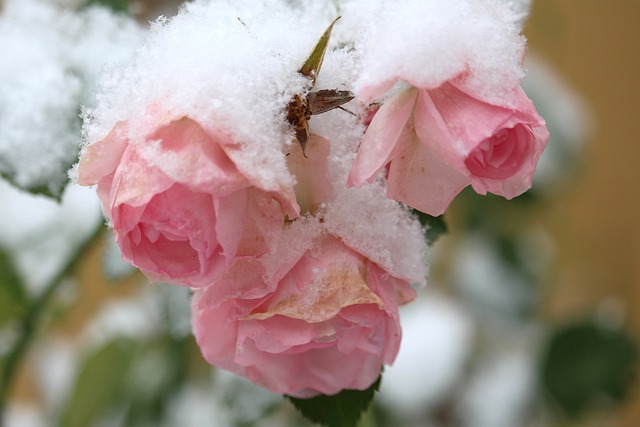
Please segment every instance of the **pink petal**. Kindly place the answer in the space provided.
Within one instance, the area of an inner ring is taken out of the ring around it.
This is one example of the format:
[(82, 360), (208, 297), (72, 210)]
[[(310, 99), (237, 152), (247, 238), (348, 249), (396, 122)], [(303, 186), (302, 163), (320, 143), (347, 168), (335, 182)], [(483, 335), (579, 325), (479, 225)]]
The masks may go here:
[(194, 295), (192, 301), (192, 325), (193, 331), (203, 356), (208, 362), (220, 367), (244, 375), (244, 370), (239, 368), (233, 361), (236, 350), (238, 324), (235, 320), (242, 312), (242, 306), (236, 303), (236, 300), (231, 300), (218, 305), (214, 308), (201, 307), (200, 302), (205, 290), (197, 290)]
[(357, 92), (358, 98), (364, 101), (373, 101), (377, 99), (381, 98), (390, 90), (391, 90), (396, 83), (398, 79), (396, 78), (389, 78), (391, 79), (372, 85), (366, 85), (358, 88)]
[[(423, 134), (428, 136), (429, 140), (418, 140), (415, 134), (407, 132), (403, 137), (402, 145), (404, 148), (391, 163), (388, 179), (387, 193), (390, 198), (405, 203), (414, 208), (433, 216), (442, 215), (453, 199), (470, 182), (466, 177), (441, 160), (440, 156), (432, 149), (431, 138), (432, 133), (427, 131)], [(423, 121), (423, 129), (428, 129), (427, 123)]]
[(382, 305), (380, 298), (370, 290), (361, 272), (366, 262), (363, 257), (353, 251), (337, 239), (332, 237), (326, 237), (317, 243), (315, 250), (308, 252), (279, 284), (278, 292), (255, 309), (248, 318), (264, 320), (280, 315), (313, 323), (324, 321), (334, 318), (343, 308), (353, 305), (366, 304)]
[(166, 190), (176, 182), (169, 178), (158, 169), (152, 166), (137, 153), (134, 145), (128, 145), (125, 150), (120, 164), (116, 170), (114, 177), (110, 195), (111, 199), (111, 210), (122, 204), (127, 204), (133, 206), (141, 206), (149, 202), (153, 196)]
[(266, 273), (263, 265), (258, 259), (246, 257), (247, 258), (236, 258), (231, 266), (224, 265), (224, 272), (207, 287), (205, 293), (199, 303), (214, 307), (221, 303), (219, 302), (235, 298), (253, 299), (257, 300), (274, 291), (278, 284), (270, 282), (265, 279)]
[(526, 125), (518, 124), (515, 129), (523, 128), (519, 137), (526, 140), (517, 145), (521, 146), (519, 154), (520, 156), (517, 160), (517, 169), (515, 173), (502, 179), (491, 179), (491, 177), (471, 176), (471, 183), (475, 191), (482, 195), (488, 192), (502, 196), (508, 199), (518, 196), (528, 190), (531, 186), (537, 163), (549, 139), (549, 133), (545, 125), (532, 128)]
[(155, 196), (143, 207), (120, 205), (114, 212), (114, 229), (124, 256), (150, 276), (193, 286), (202, 286), (210, 283), (218, 273), (215, 268), (219, 250), (214, 228), (215, 216), (211, 195), (202, 193), (195, 193), (180, 184), (174, 184), (170, 189)]
[(269, 251), (277, 241), (284, 224), (284, 217), (279, 203), (275, 201), (273, 196), (255, 188), (249, 188), (215, 200), (214, 204), (217, 215), (216, 229), (219, 241), (224, 251), (224, 255), (229, 262), (236, 256), (253, 256), (260, 257)]
[(92, 185), (96, 184), (104, 177), (113, 173), (118, 165), (128, 143), (128, 126), (127, 122), (117, 122), (109, 134), (102, 140), (96, 142), (84, 148), (81, 154), (78, 166), (78, 183), (81, 185)]
[(237, 251), (236, 256), (255, 256), (259, 257), (271, 251), (278, 240), (284, 225), (284, 216), (280, 205), (276, 200), (274, 194), (264, 192), (255, 188), (251, 188), (248, 193), (249, 195), (248, 206), (245, 218), (245, 225), (244, 232)]
[(417, 94), (417, 90), (409, 89), (397, 94), (387, 101), (378, 111), (372, 120), (364, 136), (348, 178), (347, 186), (361, 186), (366, 182), (372, 182), (378, 172), (396, 156), (398, 150), (402, 149), (399, 139), (412, 113)]
[(227, 143), (230, 138), (223, 134), (214, 137), (206, 133), (204, 129), (195, 121), (187, 117), (172, 121), (159, 129), (152, 135), (148, 137), (148, 141), (160, 141), (160, 145), (145, 151), (143, 146), (140, 150), (150, 162), (172, 180), (189, 186), (194, 190), (211, 193), (216, 196), (223, 196), (249, 185), (247, 180), (237, 169), (232, 161), (222, 149), (221, 145)]
[(229, 263), (235, 257), (245, 228), (248, 206), (249, 192), (247, 188), (233, 193), (224, 197), (214, 199), (213, 203), (217, 220), (215, 224), (217, 237), (223, 250), (223, 254)]
[(300, 207), (300, 213), (304, 214), (309, 212), (314, 213), (322, 203), (329, 201), (333, 192), (331, 181), (329, 177), (328, 160), (331, 145), (329, 141), (315, 134), (311, 134), (307, 141), (304, 155), (299, 144), (293, 144), (287, 156), (287, 165), (291, 174), (295, 176), (296, 180), (295, 190), (297, 202)]

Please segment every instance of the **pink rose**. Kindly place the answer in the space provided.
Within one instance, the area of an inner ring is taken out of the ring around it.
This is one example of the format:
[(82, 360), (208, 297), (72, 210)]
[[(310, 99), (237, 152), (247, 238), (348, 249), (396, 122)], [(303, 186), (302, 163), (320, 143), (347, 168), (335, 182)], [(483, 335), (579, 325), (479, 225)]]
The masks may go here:
[(260, 287), (275, 289), (270, 293), (258, 299), (231, 298), (222, 301), (216, 291), (217, 285), (196, 290), (192, 305), (194, 334), (203, 354), (208, 362), (243, 376), (258, 384), (275, 392), (305, 398), (320, 394), (331, 395), (345, 389), (366, 389), (378, 378), (383, 364), (392, 364), (398, 352), (401, 336), (397, 306), (410, 301), (416, 296), (406, 281), (396, 278), (362, 255), (354, 251), (332, 236), (322, 235), (313, 243), (313, 248), (286, 259), (269, 274), (261, 276), (254, 262), (249, 270), (256, 272), (255, 279), (262, 277), (273, 284)]
[(377, 112), (366, 132), (349, 176), (348, 185), (359, 186), (372, 181), (381, 169), (388, 165), (388, 196), (431, 215), (441, 215), (456, 195), (470, 183), (475, 191), (483, 195), (489, 192), (511, 199), (530, 188), (537, 162), (549, 139), (549, 133), (542, 118), (538, 115), (533, 104), (520, 87), (514, 90), (508, 105), (498, 105), (485, 101), (466, 86), (460, 77), (432, 89), (411, 87), (392, 96)]
[(128, 122), (118, 122), (105, 138), (86, 147), (82, 152), (78, 168), (78, 182), (82, 185), (96, 185), (105, 215), (111, 220), (117, 242), (125, 259), (140, 268), (150, 279), (194, 287), (199, 287), (210, 284), (238, 257), (258, 257), (268, 252), (282, 230), (286, 215), (290, 218), (298, 217), (298, 209), (292, 189), (277, 191), (267, 191), (242, 174), (227, 154), (236, 144), (230, 136), (205, 130), (199, 123), (187, 117), (159, 120), (153, 131), (146, 137), (131, 139)]

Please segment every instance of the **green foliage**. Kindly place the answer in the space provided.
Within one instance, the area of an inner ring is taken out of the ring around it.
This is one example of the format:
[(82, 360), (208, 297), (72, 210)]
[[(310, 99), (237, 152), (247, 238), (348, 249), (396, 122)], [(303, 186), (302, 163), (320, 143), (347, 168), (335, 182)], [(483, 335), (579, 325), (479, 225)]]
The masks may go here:
[(623, 399), (634, 378), (634, 369), (638, 354), (637, 346), (628, 335), (621, 331), (605, 330), (591, 323), (580, 323), (557, 331), (550, 340), (546, 354), (543, 358), (541, 372), (543, 385), (548, 394), (564, 413), (573, 417), (580, 415), (586, 410), (594, 408), (596, 404), (608, 401), (616, 404)]
[(0, 327), (3, 327), (8, 321), (24, 315), (28, 307), (29, 301), (22, 282), (8, 253), (4, 251), (0, 250)]
[(300, 399), (287, 396), (296, 408), (307, 418), (313, 422), (329, 427), (354, 427), (360, 418), (363, 412), (367, 410), (372, 401), (374, 396), (380, 385), (381, 377), (379, 377), (377, 381), (370, 387), (366, 390), (344, 390), (337, 394), (332, 396), (327, 396), (323, 395), (308, 399)]
[(188, 336), (176, 339), (169, 334), (164, 334), (151, 341), (133, 341), (121, 338), (113, 340), (86, 357), (82, 364), (72, 391), (59, 421), (59, 425), (69, 427), (93, 425), (114, 411), (122, 415), (122, 427), (160, 425), (167, 417), (167, 410), (170, 401), (188, 379), (189, 358), (192, 348), (193, 336)]
[(145, 345), (136, 355), (132, 362), (130, 373), (128, 380), (123, 391), (123, 404), (128, 405), (124, 426), (160, 425), (162, 420), (166, 418), (166, 412), (169, 400), (185, 381), (187, 374), (189, 343), (190, 337), (175, 340), (169, 336), (164, 336), (152, 343)]
[(4, 172), (0, 173), (0, 179), (4, 179), (8, 183), (17, 188), (35, 195), (41, 195), (53, 199), (58, 202), (60, 202), (62, 197), (63, 192), (68, 182), (68, 178), (66, 176), (66, 171), (72, 166), (75, 161), (75, 159), (66, 167), (61, 170), (60, 175), (55, 177), (49, 182), (45, 184), (42, 184), (25, 187), (17, 184), (13, 178), (14, 173)]
[(425, 236), (429, 244), (433, 244), (439, 237), (448, 232), (448, 228), (444, 219), (444, 215), (442, 215), (435, 217), (414, 209), (413, 212), (418, 218), (420, 222), (426, 229)]
[(111, 8), (114, 12), (120, 12), (129, 13), (129, 0), (87, 0), (84, 6), (100, 5)]
[(115, 397), (119, 395), (126, 377), (136, 345), (130, 341), (121, 339), (109, 343), (86, 358), (81, 368), (73, 391), (61, 417), (60, 425), (67, 427), (84, 427), (92, 424), (96, 417), (102, 414), (113, 404)]

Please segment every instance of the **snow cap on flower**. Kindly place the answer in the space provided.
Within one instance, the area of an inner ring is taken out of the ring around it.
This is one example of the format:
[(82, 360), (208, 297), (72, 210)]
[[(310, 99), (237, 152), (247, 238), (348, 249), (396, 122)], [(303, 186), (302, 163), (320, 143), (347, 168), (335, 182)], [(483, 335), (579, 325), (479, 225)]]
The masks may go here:
[(227, 152), (240, 171), (266, 191), (293, 184), (283, 154), (292, 143), (293, 133), (286, 120), (286, 107), (295, 93), (305, 93), (309, 88), (309, 81), (297, 72), (326, 26), (337, 16), (335, 9), (322, 2), (304, 9), (292, 8), (286, 1), (270, 0), (256, 5), (227, 1), (198, 1), (185, 4), (178, 15), (171, 19), (160, 19), (153, 23), (148, 41), (128, 68), (109, 72), (102, 78), (98, 107), (86, 113), (85, 131), (88, 145), (103, 138), (117, 121), (127, 120), (130, 124), (129, 135), (134, 141), (149, 134), (155, 126), (154, 117), (148, 117), (148, 104), (159, 103), (172, 117), (187, 116), (201, 124), (206, 130), (230, 135), (238, 146)]
[[(504, 91), (519, 86), (524, 74), (521, 65), (525, 44), (517, 22), (518, 16), (506, 2), (498, 0), (429, 0), (417, 1), (401, 0), (393, 2), (375, 0), (366, 2), (366, 19), (359, 19), (363, 30), (356, 42), (361, 56), (361, 75), (355, 84), (357, 94), (366, 101), (380, 98), (399, 80), (421, 88), (434, 88), (462, 73), (470, 74), (469, 86), (489, 102), (504, 103)], [(347, 2), (348, 10), (357, 16), (357, 9), (365, 8), (362, 0)]]
[[(206, 138), (215, 140), (238, 172), (252, 188), (275, 195), (283, 211), (282, 220), (296, 218), (298, 213), (290, 211), (289, 197), (294, 186), (302, 214), (318, 215), (323, 218), (322, 228), (396, 276), (413, 283), (424, 283), (426, 272), (424, 257), (426, 248), (419, 223), (400, 205), (385, 198), (382, 188), (344, 189), (347, 174), (362, 134), (362, 126), (353, 115), (336, 109), (310, 119), (310, 141), (324, 141), (321, 150), (325, 165), (294, 167), (299, 147), (293, 143), (294, 133), (286, 118), (286, 108), (294, 94), (305, 94), (310, 84), (298, 71), (327, 25), (335, 19), (335, 7), (311, 5), (303, 10), (280, 1), (271, 0), (260, 6), (246, 7), (224, 1), (188, 3), (176, 18), (155, 23), (147, 43), (129, 67), (108, 72), (103, 79), (97, 108), (87, 113), (85, 129), (88, 144), (84, 149), (79, 170), (81, 182), (88, 186), (104, 179), (110, 182), (98, 187), (108, 218), (120, 203), (138, 207), (151, 202), (149, 193), (143, 203), (134, 198), (122, 203), (123, 192), (130, 191), (123, 182), (135, 182), (135, 165), (144, 163), (144, 170), (162, 171), (162, 176), (188, 186), (193, 191), (213, 192), (193, 185), (201, 168), (195, 162), (191, 171), (185, 170), (186, 160), (165, 150), (168, 143), (158, 136), (157, 131), (182, 119), (196, 124)], [(326, 88), (348, 90), (356, 71), (354, 51), (331, 43), (313, 90)], [(118, 145), (104, 143), (111, 131), (117, 131), (116, 139), (128, 147), (127, 152), (117, 151)], [(253, 254), (265, 258), (263, 264), (284, 249), (271, 246), (269, 250)], [(299, 172), (316, 170), (310, 180)], [(113, 181), (123, 188), (111, 187), (111, 172), (117, 173)], [(95, 167), (107, 164), (109, 171), (99, 171)], [(135, 161), (125, 159), (127, 153), (135, 153)], [(121, 156), (124, 167), (114, 170)], [(143, 181), (153, 184), (147, 175)], [(94, 162), (93, 155), (103, 159)], [(137, 245), (137, 233), (132, 242)]]

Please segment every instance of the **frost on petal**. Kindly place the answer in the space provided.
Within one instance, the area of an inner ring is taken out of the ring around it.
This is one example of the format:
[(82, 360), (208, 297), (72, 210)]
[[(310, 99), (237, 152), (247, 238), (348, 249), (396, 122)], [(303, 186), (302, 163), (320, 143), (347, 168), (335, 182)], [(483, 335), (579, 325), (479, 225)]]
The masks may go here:
[(328, 238), (318, 244), (318, 249), (305, 255), (288, 276), (280, 285), (279, 293), (264, 304), (255, 309), (247, 319), (267, 319), (277, 315), (281, 315), (314, 323), (326, 320), (336, 316), (341, 309), (356, 304), (375, 304), (382, 308), (383, 304), (379, 297), (371, 291), (366, 282), (362, 271), (364, 258), (346, 247), (335, 239)]
[(136, 151), (135, 146), (128, 145), (124, 152), (117, 170), (114, 177), (114, 184), (111, 190), (111, 198), (110, 207), (116, 207), (123, 204), (134, 206), (141, 206), (148, 202), (155, 195), (164, 191), (171, 187), (176, 182), (172, 180), (155, 167), (150, 164)]
[(111, 131), (104, 139), (84, 148), (82, 154), (77, 170), (78, 176), (78, 184), (85, 186), (97, 184), (102, 178), (114, 172), (118, 165), (127, 145), (127, 136), (128, 128), (126, 122), (118, 122)]
[[(405, 280), (393, 278), (365, 257), (346, 246), (335, 236), (317, 235), (313, 246), (291, 265), (288, 258), (283, 259), (288, 269), (273, 288), (261, 298), (236, 298), (216, 300), (220, 293), (212, 286), (197, 292), (193, 301), (193, 321), (196, 338), (204, 356), (210, 363), (244, 376), (254, 382), (275, 392), (301, 397), (311, 397), (320, 394), (334, 394), (343, 389), (365, 389), (375, 381), (383, 364), (393, 362), (397, 353), (401, 336), (397, 311), (398, 304), (414, 298)], [(248, 270), (256, 265), (245, 264)]]
[(210, 135), (195, 121), (187, 117), (182, 117), (161, 127), (154, 133), (146, 138), (147, 143), (139, 145), (137, 149), (144, 155), (146, 160), (175, 182), (179, 182), (189, 185), (193, 190), (213, 193), (218, 196), (223, 196), (249, 185), (248, 180), (240, 173), (221, 147), (231, 138), (221, 133), (215, 139)]

